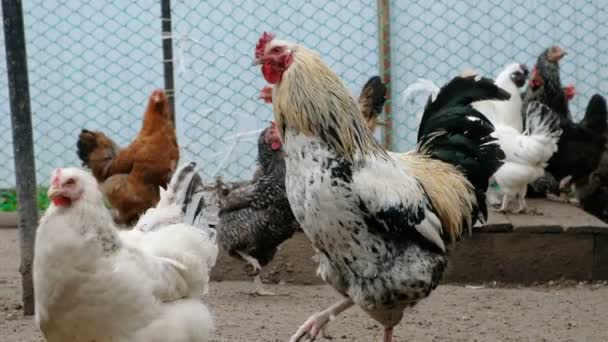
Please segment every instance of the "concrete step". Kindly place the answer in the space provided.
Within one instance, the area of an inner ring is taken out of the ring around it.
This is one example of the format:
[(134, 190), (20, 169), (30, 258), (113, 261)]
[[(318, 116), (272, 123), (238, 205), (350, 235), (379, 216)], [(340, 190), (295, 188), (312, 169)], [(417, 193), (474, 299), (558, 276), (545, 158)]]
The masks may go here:
[[(529, 200), (529, 206), (542, 213), (542, 215), (504, 215), (490, 212), (487, 224), (476, 227), (473, 233), (449, 248), (450, 262), (448, 270), (442, 281), (450, 283), (477, 283), (494, 281), (525, 284), (565, 279), (582, 281), (587, 280), (608, 280), (608, 225), (578, 208), (571, 205), (543, 200)], [(262, 278), (269, 283), (283, 281), (299, 284), (319, 284), (323, 282), (315, 275), (317, 265), (313, 258), (314, 253), (306, 236), (299, 232), (283, 244), (272, 262), (262, 270)], [(244, 280), (251, 278), (246, 275), (244, 263), (222, 252), (212, 275), (213, 280)]]

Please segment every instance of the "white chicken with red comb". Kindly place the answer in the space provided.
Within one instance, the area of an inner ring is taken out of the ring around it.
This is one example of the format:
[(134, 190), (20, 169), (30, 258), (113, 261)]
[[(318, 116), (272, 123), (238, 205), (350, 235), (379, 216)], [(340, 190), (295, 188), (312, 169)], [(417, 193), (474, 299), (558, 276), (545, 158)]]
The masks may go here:
[(214, 266), (218, 251), (214, 230), (209, 227), (201, 215), (203, 211), (202, 182), (195, 170), (195, 164), (191, 163), (177, 169), (166, 190), (161, 189), (160, 200), (156, 207), (148, 209), (132, 230), (119, 232), (105, 206), (97, 182), (91, 173), (75, 168), (56, 169), (47, 195), (52, 203), (42, 218), (37, 231), (33, 269), (35, 300), (35, 321), (48, 342), (85, 341), (110, 342), (201, 342), (209, 340), (213, 327), (211, 314), (199, 297), (207, 291), (210, 270)]

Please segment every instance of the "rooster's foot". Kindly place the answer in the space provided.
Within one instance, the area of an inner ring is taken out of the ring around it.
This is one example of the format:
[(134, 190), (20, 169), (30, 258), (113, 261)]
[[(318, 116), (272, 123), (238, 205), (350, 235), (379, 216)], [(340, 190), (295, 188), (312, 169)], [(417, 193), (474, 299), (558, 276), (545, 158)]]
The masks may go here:
[(308, 319), (297, 331), (290, 339), (289, 342), (310, 341), (314, 341), (321, 331), (323, 338), (331, 338), (326, 331), (326, 325), (343, 311), (349, 308), (354, 304), (352, 300), (348, 298), (340, 302), (321, 312), (315, 314)]

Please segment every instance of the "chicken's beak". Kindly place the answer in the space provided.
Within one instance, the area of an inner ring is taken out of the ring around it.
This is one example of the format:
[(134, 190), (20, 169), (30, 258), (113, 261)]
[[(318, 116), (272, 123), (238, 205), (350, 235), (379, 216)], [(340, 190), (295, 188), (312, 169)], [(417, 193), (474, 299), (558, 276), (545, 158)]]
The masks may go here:
[(255, 58), (252, 63), (252, 66), (261, 65), (262, 63), (262, 58)]
[(48, 190), (47, 193), (47, 197), (51, 200), (56, 197), (60, 194), (60, 190), (56, 187), (51, 185)]

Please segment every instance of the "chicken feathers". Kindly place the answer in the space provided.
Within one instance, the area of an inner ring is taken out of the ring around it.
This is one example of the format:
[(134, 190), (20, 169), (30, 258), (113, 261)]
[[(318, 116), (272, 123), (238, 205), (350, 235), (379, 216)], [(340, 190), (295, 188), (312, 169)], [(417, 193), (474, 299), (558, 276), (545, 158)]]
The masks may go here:
[(216, 262), (217, 248), (213, 231), (196, 215), (189, 216), (190, 208), (200, 208), (202, 204), (195, 194), (197, 179), (192, 163), (176, 172), (177, 177), (190, 180), (183, 182), (172, 182), (173, 186), (163, 193), (159, 206), (147, 211), (133, 230), (120, 232), (115, 226), (109, 213), (103, 204), (102, 196), (92, 175), (75, 168), (62, 169), (62, 178), (57, 184), (72, 182), (80, 194), (69, 206), (51, 205), (42, 219), (38, 230), (33, 273), (36, 297), (36, 321), (49, 342), (82, 341), (113, 342), (191, 342), (208, 341), (213, 325), (210, 313), (198, 297), (207, 289), (210, 270)]
[[(391, 336), (393, 327), (402, 319), (404, 309), (427, 297), (438, 284), (447, 264), (445, 242), (458, 235), (457, 226), (444, 227), (435, 206), (461, 204), (442, 201), (433, 202), (421, 183), (410, 171), (416, 164), (397, 161), (376, 142), (357, 105), (339, 77), (313, 52), (301, 46), (264, 35), (257, 46), (256, 63), (263, 64), (262, 73), (268, 79), (269, 74), (274, 77), (273, 104), (276, 121), (283, 133), (286, 153), (286, 183), (287, 195), (294, 214), (319, 256), (319, 275), (346, 299), (311, 317), (292, 337), (290, 342), (313, 338), (332, 317), (356, 304), (385, 327), (385, 336)], [(468, 191), (459, 195), (465, 203), (480, 202), (457, 209), (468, 212), (463, 215), (477, 218), (477, 213), (484, 213), (483, 202), (476, 199), (484, 196), (488, 180), (500, 165), (504, 155), (490, 135), (493, 131), (492, 124), (469, 104), (474, 101), (498, 98), (507, 99), (509, 95), (489, 80), (457, 77), (441, 89), (436, 99), (426, 106), (419, 134), (418, 163), (425, 163), (427, 159), (453, 166), (445, 168), (462, 174), (462, 179)], [(271, 62), (276, 59), (285, 62), (284, 67)]]
[(386, 99), (386, 95), (387, 89), (379, 76), (372, 76), (365, 84), (362, 89), (358, 100), (361, 113), (367, 123), (369, 129), (373, 132), (378, 125), (382, 124), (378, 122), (378, 118), (382, 112)]
[(159, 187), (165, 187), (175, 169), (179, 157), (179, 153), (175, 129), (171, 119), (168, 98), (162, 90), (156, 90), (150, 96), (139, 133), (127, 147), (121, 148), (103, 133), (83, 129), (79, 136), (77, 144), (77, 154), (85, 166), (89, 168), (101, 186), (102, 191), (116, 212), (115, 219), (119, 224), (133, 225), (145, 210), (155, 205), (159, 199)]
[(538, 102), (532, 102), (528, 104), (526, 115), (527, 120), (525, 132), (519, 133), (515, 128), (505, 125), (497, 125), (496, 130), (493, 136), (497, 138), (500, 146), (506, 156), (504, 163), (493, 176), (499, 187), (503, 197), (500, 211), (507, 211), (511, 200), (518, 197), (520, 205), (514, 212), (520, 212), (526, 210), (525, 197), (528, 184), (543, 176), (547, 162), (557, 150), (557, 145), (561, 133), (559, 117), (548, 107)]

